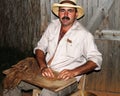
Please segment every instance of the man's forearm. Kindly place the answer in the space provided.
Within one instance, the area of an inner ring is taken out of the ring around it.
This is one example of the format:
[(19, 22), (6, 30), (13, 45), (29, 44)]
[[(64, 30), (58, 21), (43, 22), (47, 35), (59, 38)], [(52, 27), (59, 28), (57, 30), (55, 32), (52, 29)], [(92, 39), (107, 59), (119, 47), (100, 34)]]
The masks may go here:
[(36, 57), (37, 60), (41, 70), (42, 70), (42, 69), (47, 67), (45, 59), (45, 55), (43, 51), (38, 49), (35, 51)]
[(92, 61), (87, 61), (89, 62), (85, 62), (87, 63), (83, 65), (74, 69), (73, 68), (74, 74), (75, 76), (84, 74), (89, 72), (93, 70), (97, 67), (97, 64)]

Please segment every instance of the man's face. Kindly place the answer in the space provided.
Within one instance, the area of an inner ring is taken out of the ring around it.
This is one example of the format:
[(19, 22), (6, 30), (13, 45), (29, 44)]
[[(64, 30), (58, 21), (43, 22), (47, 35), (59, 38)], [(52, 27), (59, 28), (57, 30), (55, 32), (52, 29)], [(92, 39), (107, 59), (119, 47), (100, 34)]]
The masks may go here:
[(72, 25), (77, 17), (77, 13), (75, 8), (65, 7), (60, 7), (59, 10), (59, 18), (62, 24), (62, 26), (72, 26)]

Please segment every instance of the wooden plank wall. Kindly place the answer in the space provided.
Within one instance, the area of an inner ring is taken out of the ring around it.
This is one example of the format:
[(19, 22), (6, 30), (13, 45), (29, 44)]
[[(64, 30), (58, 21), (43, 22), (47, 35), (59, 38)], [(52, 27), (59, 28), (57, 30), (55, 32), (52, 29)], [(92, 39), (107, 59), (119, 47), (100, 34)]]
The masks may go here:
[(120, 91), (120, 64), (119, 65), (120, 59), (120, 41), (118, 40), (110, 40), (102, 39), (104, 40), (98, 39), (96, 39), (96, 42), (99, 49), (103, 56), (103, 62), (101, 71), (97, 72), (93, 72), (92, 74), (86, 75), (88, 76), (86, 80), (86, 90), (91, 90), (103, 92), (119, 93)]
[[(51, 12), (51, 4), (55, 3), (53, 2), (57, 2), (60, 0), (16, 0), (0, 0), (0, 23), (0, 39), (1, 37), (0, 43), (0, 47), (6, 46), (11, 47), (19, 48), (19, 49), (24, 51), (27, 50), (32, 50), (41, 36), (48, 24), (51, 20), (56, 18)], [(120, 26), (120, 18), (119, 20), (120, 14), (120, 10), (119, 6), (120, 4), (120, 0), (114, 0), (115, 2), (112, 7), (106, 18), (105, 22), (103, 22), (103, 23), (99, 29), (115, 29), (119, 30), (120, 29), (119, 24)], [(80, 22), (86, 27), (90, 20), (92, 16), (96, 13), (96, 9), (101, 6), (103, 6), (104, 1), (107, 1), (105, 0), (77, 0), (78, 4), (82, 6), (84, 6), (83, 7), (85, 11), (85, 16), (81, 19), (78, 21)], [(108, 1), (110, 0), (106, 0)]]
[(0, 43), (0, 47), (8, 47), (17, 48), (21, 50), (22, 51), (32, 51), (36, 43), (42, 34), (44, 29), (45, 29), (48, 23), (48, 19), (50, 15), (46, 15), (49, 14), (47, 10), (51, 8), (47, 7), (50, 6), (50, 3), (48, 3), (48, 0), (0, 0), (0, 20), (0, 39), (1, 37)]
[(18, 48), (22, 51), (22, 50), (26, 50), (26, 49), (30, 50), (32, 46), (31, 47), (34, 34), (34, 32), (37, 32), (37, 35), (35, 36), (40, 35), (40, 33), (39, 26), (41, 25), (40, 20), (40, 11), (41, 13), (40, 6), (40, 1), (38, 0), (35, 1), (31, 0), (0, 0), (1, 8), (1, 10), (0, 10), (2, 13), (0, 16), (1, 21), (0, 24), (1, 28), (0, 33), (0, 39), (1, 37), (0, 45), (3, 46)]
[[(93, 72), (93, 74), (89, 74), (86, 80), (86, 90), (93, 90), (95, 91), (109, 93), (120, 94), (120, 74), (119, 76), (120, 71), (119, 67), (120, 67), (119, 63), (120, 61), (120, 41), (118, 40), (110, 40), (106, 39), (102, 40), (99, 38), (100, 39), (96, 39), (96, 42), (100, 51), (103, 55), (103, 61), (102, 70), (99, 72)], [(101, 24), (98, 29), (100, 30), (107, 29), (111, 29), (120, 30), (120, 27), (118, 27), (120, 23), (120, 18), (119, 20), (120, 14), (120, 10), (118, 6), (120, 5), (120, 1), (116, 0), (115, 0), (113, 5)], [(102, 2), (100, 4), (102, 7)], [(118, 18), (118, 22), (117, 20)]]

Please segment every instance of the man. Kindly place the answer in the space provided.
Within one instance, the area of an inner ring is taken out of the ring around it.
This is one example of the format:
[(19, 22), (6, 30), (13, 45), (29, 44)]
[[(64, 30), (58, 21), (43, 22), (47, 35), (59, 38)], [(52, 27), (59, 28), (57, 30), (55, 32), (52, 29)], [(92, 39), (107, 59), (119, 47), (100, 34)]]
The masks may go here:
[[(100, 69), (100, 67), (102, 60), (101, 54), (97, 49), (96, 45), (95, 45), (93, 37), (81, 24), (76, 21), (76, 19), (78, 19), (84, 15), (83, 9), (79, 6), (76, 5), (76, 1), (74, 0), (61, 0), (59, 4), (57, 3), (53, 4), (52, 9), (53, 13), (60, 19), (54, 20), (53, 20), (44, 33), (37, 46), (34, 51), (36, 55), (37, 60), (40, 66), (41, 72), (43, 76), (51, 78), (54, 78), (53, 70), (59, 72), (59, 74), (57, 78), (60, 79), (67, 80), (73, 77), (76, 77), (79, 82), (80, 77), (84, 74), (95, 69), (96, 70)], [(45, 89), (44, 90), (41, 94), (46, 94), (46, 95), (47, 96), (59, 96), (58, 94), (59, 93), (52, 93), (49, 90)], [(48, 95), (49, 92), (54, 95)], [(71, 93), (74, 89), (71, 88)], [(60, 96), (64, 96), (65, 95), (60, 95)], [(41, 96), (45, 96), (45, 95), (41, 95)]]
[[(83, 8), (79, 6), (76, 5), (76, 1), (74, 0), (61, 0), (60, 3), (57, 3), (53, 4), (52, 8), (52, 12), (60, 19), (53, 20), (49, 25), (45, 31), (43, 35), (34, 50), (35, 55), (39, 65), (41, 73), (44, 77), (53, 78), (55, 77), (53, 71), (57, 71), (58, 73), (57, 79), (67, 80), (74, 77), (78, 79), (76, 80), (79, 81), (82, 75), (93, 70), (99, 70), (101, 65), (102, 59), (101, 54), (98, 50), (95, 43), (94, 44), (94, 39), (91, 33), (86, 30), (78, 21), (77, 23), (77, 19), (81, 18), (84, 14)], [(77, 89), (77, 84), (73, 84), (62, 90), (57, 93), (54, 92), (47, 89), (43, 88), (40, 96), (66, 96)], [(21, 82), (23, 83), (18, 85), (21, 87), (19, 87), (20, 89), (24, 88), (25, 89), (26, 88), (25, 83)], [(17, 94), (19, 93), (18, 88), (11, 92), (12, 93), (18, 91)], [(6, 96), (13, 96), (15, 95), (3, 95)], [(17, 95), (15, 96), (20, 96), (21, 95)], [(31, 86), (31, 87), (35, 88), (32, 86)]]

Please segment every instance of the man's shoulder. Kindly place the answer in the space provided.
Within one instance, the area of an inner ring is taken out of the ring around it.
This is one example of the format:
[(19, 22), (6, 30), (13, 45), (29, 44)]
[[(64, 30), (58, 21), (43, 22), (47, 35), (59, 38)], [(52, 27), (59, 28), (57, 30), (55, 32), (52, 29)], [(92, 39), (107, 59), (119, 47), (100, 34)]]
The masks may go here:
[(74, 29), (79, 32), (82, 33), (80, 32), (85, 33), (89, 33), (89, 30), (88, 32), (87, 28), (84, 27), (80, 22), (76, 21), (74, 24), (73, 30)]
[[(75, 24), (74, 28), (72, 29), (76, 31), (76, 33), (81, 35), (82, 36), (86, 36), (84, 37), (89, 36), (93, 35), (92, 34), (88, 29), (83, 26), (80, 22), (76, 21)], [(79, 36), (79, 35), (78, 34), (78, 36)]]
[(85, 26), (80, 23), (81, 22), (76, 21), (75, 24), (76, 28), (79, 30), (89, 31), (85, 28)]
[(60, 26), (60, 22), (59, 19), (54, 19), (53, 21), (52, 19), (48, 26), (49, 27), (55, 28)]
[(52, 22), (49, 24), (56, 24), (54, 25), (59, 24), (60, 24), (60, 23), (59, 19), (55, 19), (50, 21)]

